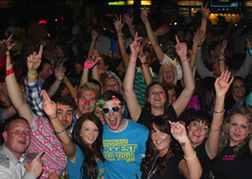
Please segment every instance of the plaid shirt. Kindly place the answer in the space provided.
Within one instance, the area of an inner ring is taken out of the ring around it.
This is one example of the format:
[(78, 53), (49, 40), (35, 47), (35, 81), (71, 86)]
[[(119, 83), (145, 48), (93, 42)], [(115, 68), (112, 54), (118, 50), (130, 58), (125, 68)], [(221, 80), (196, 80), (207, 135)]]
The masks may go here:
[(38, 83), (38, 80), (36, 80), (33, 82), (28, 82), (26, 77), (25, 81), (27, 93), (29, 103), (34, 113), (39, 116), (46, 117), (46, 115), (43, 110), (42, 107), (42, 103), (43, 97), (41, 92), (41, 88)]

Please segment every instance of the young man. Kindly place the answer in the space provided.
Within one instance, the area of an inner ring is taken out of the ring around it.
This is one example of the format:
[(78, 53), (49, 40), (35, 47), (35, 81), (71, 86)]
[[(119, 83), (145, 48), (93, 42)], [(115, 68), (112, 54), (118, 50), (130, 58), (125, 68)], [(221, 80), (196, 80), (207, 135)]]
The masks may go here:
[(145, 126), (123, 118), (123, 114), (125, 108), (123, 104), (121, 95), (114, 91), (105, 91), (101, 96), (98, 101), (98, 105), (101, 107), (106, 124), (103, 127), (103, 154), (105, 159), (105, 173), (104, 178), (141, 178), (140, 163), (141, 165), (142, 156), (145, 155), (146, 146), (146, 142), (148, 137), (149, 131)]
[(43, 169), (43, 163), (40, 158), (45, 151), (41, 151), (28, 165), (27, 161), (24, 162), (25, 158), (23, 153), (25, 152), (28, 147), (30, 143), (31, 135), (31, 131), (30, 126), (27, 120), (21, 117), (19, 117), (7, 121), (4, 131), (2, 135), (4, 139), (4, 144), (0, 148), (0, 174), (1, 178), (16, 179), (18, 178), (23, 179), (34, 179), (38, 177), (41, 173)]

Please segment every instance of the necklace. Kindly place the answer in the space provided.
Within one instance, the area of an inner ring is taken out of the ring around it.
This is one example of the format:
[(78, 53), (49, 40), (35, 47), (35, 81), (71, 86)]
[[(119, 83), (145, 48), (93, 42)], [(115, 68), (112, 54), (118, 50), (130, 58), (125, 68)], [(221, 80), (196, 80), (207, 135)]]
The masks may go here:
[(159, 155), (160, 154), (158, 154), (155, 159), (152, 165), (151, 169), (148, 174), (147, 177), (147, 179), (150, 179), (155, 172), (155, 170), (156, 170), (158, 166), (153, 170), (153, 168), (157, 159), (158, 159)]

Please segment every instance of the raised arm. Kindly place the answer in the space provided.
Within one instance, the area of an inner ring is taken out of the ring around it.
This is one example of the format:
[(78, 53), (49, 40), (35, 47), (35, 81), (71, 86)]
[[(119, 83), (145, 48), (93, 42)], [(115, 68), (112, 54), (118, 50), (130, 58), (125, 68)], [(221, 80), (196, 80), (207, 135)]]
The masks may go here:
[(160, 62), (161, 64), (164, 58), (164, 54), (161, 48), (158, 43), (157, 39), (153, 33), (153, 31), (151, 27), (150, 23), (148, 19), (147, 9), (145, 6), (143, 10), (143, 8), (141, 8), (141, 15), (140, 15), (143, 22), (145, 26), (148, 37), (153, 47), (157, 57)]
[(56, 79), (52, 85), (50, 87), (48, 91), (48, 94), (50, 97), (54, 95), (58, 89), (61, 83), (65, 76), (63, 72), (58, 68), (56, 68), (55, 71), (55, 75)]
[(169, 121), (171, 125), (171, 133), (172, 135), (180, 144), (184, 154), (184, 159), (186, 160), (181, 160), (179, 164), (179, 170), (183, 175), (185, 178), (190, 179), (199, 179), (202, 174), (202, 168), (196, 153), (193, 148), (187, 135), (187, 133), (184, 125), (183, 125), (178, 122), (171, 122)]
[(187, 47), (185, 43), (180, 43), (177, 36), (175, 36), (177, 43), (177, 45), (175, 46), (177, 54), (178, 54), (181, 60), (182, 67), (185, 87), (184, 89), (176, 101), (172, 103), (174, 110), (176, 111), (177, 117), (183, 112), (190, 100), (193, 94), (195, 87), (194, 79), (192, 73), (191, 68), (190, 68), (187, 56)]
[(45, 90), (43, 90), (41, 91), (44, 99), (43, 98), (42, 105), (43, 109), (49, 118), (54, 129), (55, 133), (61, 142), (62, 144), (63, 149), (65, 153), (71, 161), (75, 162), (77, 151), (76, 147), (67, 133), (65, 128), (59, 120), (57, 116), (56, 110), (56, 106), (55, 102), (51, 101), (50, 97), (48, 95)]
[(207, 7), (209, 3), (207, 2), (204, 7), (203, 2), (201, 7), (202, 13), (202, 17), (200, 30), (201, 28), (203, 31), (204, 37), (206, 33), (207, 23), (208, 18), (211, 12), (209, 8), (207, 8)]
[(137, 37), (138, 33), (136, 33), (135, 38), (131, 45), (130, 44), (131, 52), (130, 59), (128, 67), (125, 75), (124, 82), (124, 87), (125, 99), (131, 116), (132, 120), (136, 122), (138, 120), (141, 113), (141, 107), (138, 102), (137, 99), (136, 95), (133, 89), (134, 78), (135, 76), (135, 71), (137, 56), (140, 50), (140, 41), (141, 37)]
[(71, 83), (66, 76), (65, 76), (63, 80), (63, 82), (66, 86), (68, 89), (71, 96), (71, 97), (75, 99), (77, 96), (78, 91), (77, 90)]
[(91, 58), (91, 56), (93, 49), (94, 49), (96, 40), (98, 36), (98, 33), (94, 30), (92, 30), (92, 38), (89, 50), (87, 57), (90, 58)]
[(134, 28), (132, 24), (133, 20), (133, 15), (131, 18), (128, 13), (126, 13), (123, 15), (124, 21), (128, 26), (130, 33), (133, 39), (135, 36), (136, 30)]
[(213, 118), (210, 129), (208, 138), (205, 145), (206, 151), (210, 159), (213, 159), (217, 155), (219, 148), (219, 144), (221, 127), (223, 122), (224, 116), (224, 111), (225, 113), (224, 106), (225, 96), (233, 80), (233, 76), (229, 82), (230, 75), (230, 71), (229, 73), (227, 69), (226, 71), (222, 72), (221, 76), (216, 79), (214, 86), (215, 86), (216, 96), (216, 100), (213, 113)]
[(148, 55), (148, 51), (144, 52), (143, 51), (142, 46), (140, 49), (140, 54), (139, 52), (138, 58), (139, 58), (141, 62), (141, 66), (143, 74), (143, 76), (147, 87), (152, 81), (153, 81), (152, 76), (150, 72), (149, 67), (146, 61), (146, 59)]
[(221, 44), (220, 43), (219, 56), (218, 60), (220, 73), (221, 73), (225, 71), (225, 58), (224, 54), (228, 41), (229, 40), (223, 40)]
[[(19, 115), (20, 116), (26, 118), (31, 125), (33, 118), (33, 116), (32, 111), (30, 110), (23, 97), (23, 94), (18, 84), (14, 74), (13, 68), (14, 67), (11, 67), (10, 55), (8, 51), (6, 53), (6, 72), (7, 74), (5, 79), (7, 91), (9, 95), (11, 101), (13, 105), (16, 109)], [(39, 54), (40, 56), (41, 59), (42, 52)], [(39, 59), (40, 58), (36, 59), (39, 60)]]
[[(126, 53), (124, 40), (123, 37), (122, 30), (124, 23), (122, 20), (121, 14), (119, 18), (118, 18), (117, 14), (113, 20), (113, 23), (117, 32), (118, 42), (119, 48), (120, 50), (120, 54), (124, 64), (125, 68), (127, 68), (129, 63), (129, 55)], [(127, 24), (129, 23), (127, 19), (129, 18), (128, 16), (124, 14), (124, 20)], [(132, 27), (132, 24), (131, 25)]]

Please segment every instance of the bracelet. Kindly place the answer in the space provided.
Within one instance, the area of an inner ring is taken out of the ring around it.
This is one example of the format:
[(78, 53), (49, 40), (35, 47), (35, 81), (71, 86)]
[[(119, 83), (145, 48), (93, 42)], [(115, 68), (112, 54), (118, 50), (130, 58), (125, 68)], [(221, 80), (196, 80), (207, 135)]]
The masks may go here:
[(225, 112), (225, 109), (221, 110), (223, 111), (215, 111), (215, 110), (212, 112), (219, 114), (221, 114)]
[(200, 27), (200, 29), (206, 30), (206, 28), (204, 27)]
[(191, 50), (190, 54), (193, 55), (197, 55), (197, 52), (192, 52)]
[(57, 116), (56, 116), (52, 118), (49, 119), (52, 120), (57, 118)]
[(130, 57), (132, 57), (136, 58), (138, 57), (134, 55), (130, 55)]
[(136, 65), (137, 65), (136, 62), (132, 61), (130, 61), (128, 62)]
[(73, 90), (74, 92), (75, 87), (74, 87), (69, 91), (70, 94)]
[(198, 44), (198, 47), (202, 47), (204, 45), (202, 44)]
[(38, 73), (35, 73), (37, 74), (33, 76), (29, 74), (26, 75), (31, 78), (36, 78), (38, 75)]
[(66, 130), (66, 129), (65, 127), (62, 131), (56, 132), (55, 130), (55, 134), (60, 134)]
[(218, 59), (218, 61), (225, 61), (225, 57), (224, 59)]
[(189, 59), (184, 59), (186, 60), (181, 60), (181, 62), (184, 62), (188, 60)]
[(13, 69), (13, 65), (11, 64), (10, 66), (6, 68), (6, 71), (8, 71), (12, 69)]
[(158, 36), (156, 34), (153, 30), (153, 34), (156, 38)]
[(194, 156), (190, 158), (186, 158), (185, 155), (183, 155), (184, 159), (188, 161), (193, 160), (196, 156), (196, 152), (195, 150)]
[(219, 56), (220, 55), (224, 56), (225, 54), (223, 52), (219, 52)]
[(13, 68), (7, 71), (6, 72), (6, 76), (10, 75), (10, 74), (14, 73), (14, 69)]
[(123, 36), (122, 32), (121, 34), (117, 34), (117, 36)]

